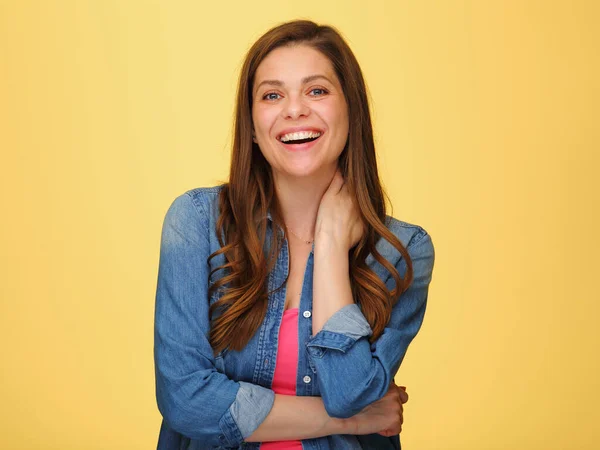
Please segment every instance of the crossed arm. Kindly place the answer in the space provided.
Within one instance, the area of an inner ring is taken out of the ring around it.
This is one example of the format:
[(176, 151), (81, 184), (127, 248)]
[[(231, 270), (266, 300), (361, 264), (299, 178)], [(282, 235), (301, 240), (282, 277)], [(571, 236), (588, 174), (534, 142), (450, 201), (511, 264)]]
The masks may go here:
[[(202, 195), (188, 192), (175, 199), (166, 215), (162, 232), (155, 314), (155, 343), (154, 348), (157, 404), (168, 427), (186, 436), (217, 446), (238, 446), (244, 441), (264, 441), (313, 438), (333, 434), (347, 434), (349, 424), (345, 420), (385, 395), (410, 342), (420, 327), (424, 312), (433, 259), (431, 240), (424, 230), (413, 238), (408, 248), (413, 259), (414, 281), (394, 309), (390, 323), (380, 338), (371, 346), (366, 338), (372, 331), (356, 304), (348, 304), (335, 311), (309, 341), (307, 347), (311, 358), (320, 375), (319, 380), (322, 397), (296, 397), (277, 395), (271, 389), (241, 381), (237, 382), (216, 370), (212, 349), (207, 338), (209, 328), (208, 305), (205, 301), (209, 269), (206, 262), (209, 253), (208, 236), (208, 207)], [(340, 379), (346, 380), (345, 387), (339, 384)]]

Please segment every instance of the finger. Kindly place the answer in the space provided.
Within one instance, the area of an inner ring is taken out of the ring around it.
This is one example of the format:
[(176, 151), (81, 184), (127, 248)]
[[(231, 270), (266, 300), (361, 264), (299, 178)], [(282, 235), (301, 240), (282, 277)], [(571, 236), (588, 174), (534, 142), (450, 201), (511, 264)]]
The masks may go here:
[(406, 400), (402, 402), (405, 403), (407, 400), (408, 402), (408, 394), (406, 392), (406, 386), (397, 386), (403, 391), (400, 391), (406, 393)]
[(399, 394), (401, 402), (401, 403), (405, 403), (408, 401), (409, 397), (407, 393), (402, 389), (398, 389)]

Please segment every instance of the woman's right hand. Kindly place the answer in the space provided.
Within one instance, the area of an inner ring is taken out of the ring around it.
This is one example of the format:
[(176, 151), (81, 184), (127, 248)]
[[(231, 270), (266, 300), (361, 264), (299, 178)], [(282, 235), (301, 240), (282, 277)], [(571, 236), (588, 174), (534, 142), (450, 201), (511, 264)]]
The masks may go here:
[(377, 433), (387, 437), (399, 434), (401, 432), (403, 420), (403, 403), (408, 402), (408, 395), (405, 391), (405, 387), (399, 387), (392, 382), (386, 394), (379, 400), (365, 407), (362, 411), (348, 419), (347, 419), (350, 430), (349, 434), (361, 435)]

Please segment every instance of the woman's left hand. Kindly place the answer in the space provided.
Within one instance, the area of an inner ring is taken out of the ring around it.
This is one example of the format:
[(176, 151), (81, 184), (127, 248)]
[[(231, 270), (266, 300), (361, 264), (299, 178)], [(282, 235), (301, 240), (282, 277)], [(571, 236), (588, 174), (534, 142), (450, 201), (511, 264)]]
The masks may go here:
[(365, 231), (365, 227), (354, 199), (350, 194), (347, 186), (339, 169), (337, 169), (332, 181), (321, 200), (317, 216), (315, 232), (315, 246), (318, 242), (327, 241), (348, 251), (359, 242)]

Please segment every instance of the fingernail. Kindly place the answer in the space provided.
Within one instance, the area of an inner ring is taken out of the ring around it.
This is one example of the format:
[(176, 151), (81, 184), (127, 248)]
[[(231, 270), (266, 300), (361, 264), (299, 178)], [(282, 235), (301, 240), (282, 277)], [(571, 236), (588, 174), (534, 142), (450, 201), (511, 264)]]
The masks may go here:
[(401, 388), (406, 391), (406, 387), (404, 386), (398, 386)]

